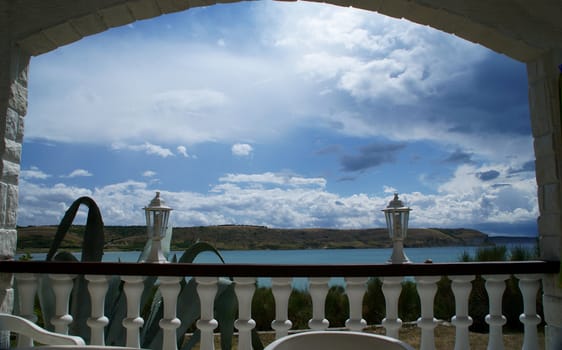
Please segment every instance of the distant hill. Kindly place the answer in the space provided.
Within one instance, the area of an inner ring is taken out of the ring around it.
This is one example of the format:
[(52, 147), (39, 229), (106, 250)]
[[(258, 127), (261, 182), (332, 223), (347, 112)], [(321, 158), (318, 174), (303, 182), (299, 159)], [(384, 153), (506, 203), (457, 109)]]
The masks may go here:
[[(264, 250), (287, 249), (311, 249), (360, 248), (382, 248), (391, 247), (391, 242), (386, 229), (379, 228), (367, 229), (326, 229), (322, 228), (288, 229), (269, 228), (264, 226), (240, 225), (221, 225), (217, 226), (179, 227), (173, 229), (172, 250), (181, 250), (189, 246), (192, 242), (199, 241), (209, 242), (219, 250), (239, 250), (260, 249)], [(480, 231), (462, 228), (452, 229), (433, 228), (425, 229), (414, 228), (408, 230), (408, 235), (404, 243), (406, 247), (467, 246), (476, 246), (490, 243), (488, 236)], [(145, 226), (105, 226), (105, 232), (106, 250), (142, 250), (147, 238)], [(18, 252), (32, 252), (48, 250), (56, 231), (56, 226), (30, 226), (28, 227), (18, 227)], [(84, 226), (77, 225), (71, 227), (63, 243), (63, 248), (67, 250), (80, 250)]]

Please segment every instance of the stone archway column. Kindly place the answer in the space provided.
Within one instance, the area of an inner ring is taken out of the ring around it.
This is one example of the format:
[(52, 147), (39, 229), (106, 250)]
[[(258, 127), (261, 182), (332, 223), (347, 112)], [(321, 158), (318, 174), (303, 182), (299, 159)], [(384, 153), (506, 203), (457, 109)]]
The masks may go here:
[[(18, 201), (18, 181), (20, 170), (20, 165), (24, 125), (23, 121), (27, 108), (27, 75), (30, 56), (13, 46), (8, 38), (0, 38), (0, 259), (12, 259), (15, 253), (17, 238), (16, 224)], [(12, 274), (0, 274), (0, 312), (11, 312), (13, 305)]]
[[(562, 51), (553, 51), (532, 62), (527, 63), (531, 120), (536, 161), (536, 173), (538, 188), (538, 198), (540, 215), (538, 221), (540, 257), (547, 260), (560, 260), (562, 248), (562, 123), (562, 116), (560, 108), (559, 77), (558, 65), (562, 64)], [(547, 323), (546, 334), (546, 349), (551, 350), (562, 349), (562, 293), (562, 289), (559, 284), (558, 275), (546, 275), (543, 279), (543, 300), (545, 319)]]

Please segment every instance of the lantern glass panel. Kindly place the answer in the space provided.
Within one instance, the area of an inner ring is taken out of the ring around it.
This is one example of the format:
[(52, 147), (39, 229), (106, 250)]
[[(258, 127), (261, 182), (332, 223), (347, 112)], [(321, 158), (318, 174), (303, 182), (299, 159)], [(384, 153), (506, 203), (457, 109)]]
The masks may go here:
[(409, 215), (409, 211), (405, 211), (401, 213), (401, 234), (403, 238), (406, 238), (408, 227)]
[(165, 210), (160, 212), (159, 212), (161, 220), (160, 223), (160, 228), (159, 233), (160, 231), (160, 237), (162, 237), (162, 238), (166, 235), (167, 229), (168, 220), (170, 212), (171, 211)]
[(385, 211), (385, 215), (387, 226), (388, 233), (391, 238), (393, 237), (393, 226), (392, 221), (393, 223), (392, 213), (389, 211)]
[(393, 212), (394, 219), (393, 217), (394, 230), (394, 234), (398, 236), (396, 237), (399, 238), (403, 237), (403, 213), (399, 211)]
[(156, 238), (160, 237), (161, 238), (165, 236), (166, 232), (169, 215), (169, 210), (147, 210), (146, 213), (147, 233), (150, 238)]
[(147, 233), (149, 238), (152, 238), (154, 235), (154, 231), (153, 218), (152, 211), (148, 210), (145, 211), (146, 219)]

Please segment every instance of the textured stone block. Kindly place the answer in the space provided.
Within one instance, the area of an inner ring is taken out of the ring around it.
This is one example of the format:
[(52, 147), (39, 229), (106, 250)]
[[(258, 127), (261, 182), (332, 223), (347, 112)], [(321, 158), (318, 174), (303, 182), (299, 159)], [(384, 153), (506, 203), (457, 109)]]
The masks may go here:
[[(7, 108), (7, 111), (5, 119), (5, 125), (4, 129), (0, 128), (0, 135), (3, 131), (3, 137), (7, 140), (13, 141), (19, 144), (21, 144), (23, 140), (24, 122), (23, 117), (19, 115), (16, 111), (11, 108)], [(3, 121), (0, 115), (0, 123)]]
[[(163, 13), (171, 13), (181, 11), (190, 8), (190, 1), (186, 0), (157, 0), (157, 3), (159, 7)], [(214, 3), (214, 1), (210, 0), (208, 4), (209, 5)]]
[(17, 220), (18, 200), (19, 190), (17, 184), (8, 184), (7, 186), (6, 205), (6, 209), (4, 227), (8, 229), (16, 229)]
[(127, 5), (134, 17), (138, 20), (150, 18), (158, 16), (162, 13), (161, 12), (156, 3), (155, 0), (140, 0), (142, 1), (130, 2)]
[(23, 144), (24, 130), (24, 116), (18, 116), (18, 120), (16, 136), (15, 141), (21, 144)]
[(562, 298), (557, 296), (547, 295), (543, 295), (543, 307), (545, 315), (545, 320), (549, 325), (553, 325), (557, 327), (562, 327), (562, 313), (558, 311), (562, 308)]
[(534, 152), (536, 157), (547, 156), (551, 156), (555, 154), (555, 148), (554, 144), (555, 144), (554, 138), (552, 134), (545, 135), (534, 138)]
[(534, 61), (526, 63), (527, 75), (529, 85), (533, 84), (540, 80), (544, 77), (543, 71), (541, 70), (542, 64), (539, 59)]
[[(6, 217), (6, 210), (7, 204), (6, 202), (8, 189), (8, 185), (0, 182), (0, 228), (1, 228), (5, 227)], [(1, 235), (0, 237), (0, 242), (1, 240)], [(1, 161), (0, 164), (2, 163)]]
[(44, 32), (47, 37), (58, 46), (62, 46), (79, 40), (83, 37), (80, 33), (78, 33), (70, 23), (66, 22), (46, 29)]
[(131, 23), (135, 21), (135, 19), (126, 4), (121, 4), (123, 5), (113, 6), (109, 8), (99, 10), (99, 13), (103, 21), (107, 27), (115, 27), (120, 26)]
[[(8, 313), (12, 313), (13, 309), (14, 301), (14, 291), (10, 283), (10, 286), (5, 288), (0, 288), (0, 312)], [(5, 275), (12, 276), (12, 274), (8, 274), (2, 273), (0, 275)]]
[(16, 249), (17, 241), (17, 231), (14, 229), (0, 229), (0, 260), (14, 259)]
[(541, 254), (541, 258), (547, 260), (559, 260), (561, 253), (561, 238), (559, 234), (560, 231), (554, 232), (550, 232), (550, 234), (546, 235), (539, 229), (540, 234), (539, 241), (539, 247)]
[(548, 237), (557, 236), (555, 237), (560, 237), (560, 232), (562, 232), (562, 226), (561, 228), (562, 219), (559, 214), (544, 214), (542, 212), (538, 219), (538, 229), (541, 236)]
[(210, 0), (189, 0), (189, 7), (191, 8), (198, 7), (209, 6), (210, 4), (209, 5)]
[(558, 183), (554, 183), (541, 186), (540, 185), (538, 193), (539, 199), (539, 209), (542, 214), (560, 214), (561, 205), (560, 204), (561, 197), (560, 196), (560, 187)]
[(70, 20), (70, 22), (82, 37), (98, 33), (104, 31), (109, 28), (105, 24), (100, 16), (96, 13), (92, 13), (81, 17)]
[(432, 27), (438, 23), (442, 26), (445, 22), (441, 20), (443, 12), (438, 10), (439, 9), (424, 6), (420, 6), (414, 3), (410, 3), (412, 8), (409, 13), (408, 20), (422, 25), (426, 25), (430, 22)]
[(536, 167), (535, 171), (538, 185), (541, 186), (552, 183), (558, 183), (559, 177), (557, 163), (554, 153), (553, 155), (536, 157), (536, 161), (535, 163)]
[(20, 83), (16, 81), (17, 82), (13, 82), (10, 88), (10, 94), (8, 98), (8, 106), (14, 110), (20, 115), (26, 115), (27, 109), (27, 95), (28, 93), (27, 88)]
[(380, 7), (380, 12), (388, 16), (396, 18), (403, 18), (410, 14), (411, 10), (411, 4), (409, 1), (399, 0), (382, 0)]
[(51, 41), (43, 32), (38, 32), (23, 39), (18, 42), (19, 47), (23, 49), (27, 53), (33, 56), (39, 55), (43, 53), (51, 51), (57, 48), (56, 44)]
[(547, 295), (553, 296), (562, 297), (562, 290), (559, 286), (558, 274), (550, 274), (548, 275), (544, 275), (542, 279), (542, 281), (543, 293)]
[[(5, 123), (4, 138), (11, 140), (16, 140), (18, 134), (19, 118), (19, 114), (11, 108), (7, 108), (6, 118), (5, 119)], [(0, 117), (0, 123), (2, 120), (1, 115)]]
[(543, 80), (531, 85), (529, 91), (529, 103), (531, 114), (531, 121), (532, 133), (534, 137), (538, 137), (551, 134), (553, 133), (553, 129), (552, 124), (549, 104), (548, 99), (548, 89), (545, 81)]
[(7, 160), (2, 160), (3, 167), (2, 172), (2, 182), (9, 184), (15, 184), (17, 185), (20, 171), (20, 167), (19, 163), (15, 163)]
[(3, 158), (9, 161), (20, 164), (21, 158), (22, 145), (16, 142), (9, 139), (5, 139), (5, 148), (3, 156)]

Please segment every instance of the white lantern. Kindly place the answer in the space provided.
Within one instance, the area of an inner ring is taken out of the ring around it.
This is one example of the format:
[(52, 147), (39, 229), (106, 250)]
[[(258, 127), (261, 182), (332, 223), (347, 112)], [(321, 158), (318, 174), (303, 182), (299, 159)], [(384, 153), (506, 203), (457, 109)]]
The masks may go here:
[(410, 262), (403, 250), (403, 241), (407, 235), (408, 224), (410, 208), (404, 206), (403, 202), (398, 198), (398, 194), (394, 193), (394, 198), (385, 209), (382, 210), (385, 214), (386, 221), (389, 235), (393, 242), (393, 248), (392, 255), (389, 262), (394, 263), (405, 263)]
[(163, 254), (162, 250), (161, 241), (165, 236), (167, 231), (169, 216), (172, 208), (166, 206), (164, 201), (160, 197), (160, 192), (156, 192), (156, 196), (153, 198), (148, 206), (144, 208), (146, 217), (146, 220), (148, 239), (152, 240), (150, 252), (146, 261), (152, 263), (164, 263), (168, 261)]

